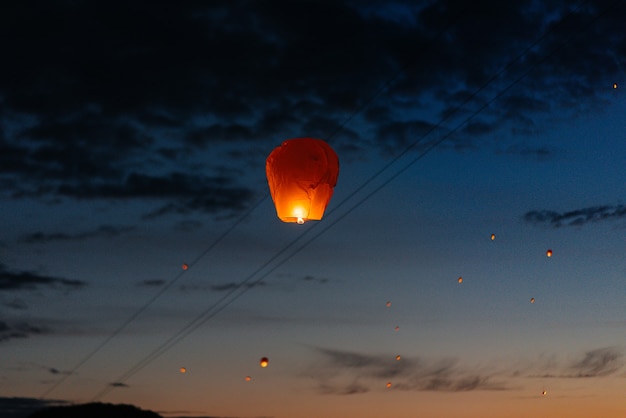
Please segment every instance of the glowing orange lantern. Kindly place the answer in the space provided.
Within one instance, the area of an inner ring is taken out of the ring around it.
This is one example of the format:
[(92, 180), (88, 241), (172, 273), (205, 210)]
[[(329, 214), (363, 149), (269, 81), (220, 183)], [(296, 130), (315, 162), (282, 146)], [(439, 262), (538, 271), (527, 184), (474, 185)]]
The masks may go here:
[(618, 86), (617, 83), (614, 83), (613, 86), (614, 89), (617, 89)]
[(186, 371), (187, 371), (185, 367), (181, 367), (180, 369), (180, 373), (186, 373)]
[(392, 383), (391, 382), (387, 382), (386, 385), (387, 388), (391, 388), (392, 387)]
[(184, 263), (182, 265), (182, 269), (184, 270), (188, 270), (189, 267), (188, 264)]
[(399, 355), (397, 355), (395, 359), (398, 361), (401, 360), (401, 356)]
[(262, 357), (260, 361), (260, 365), (262, 368), (266, 368), (268, 366), (269, 362), (268, 358), (266, 357)]
[(457, 280), (457, 281), (460, 285), (463, 281), (463, 278), (461, 277), (460, 276)]
[(251, 381), (251, 376), (247, 376), (244, 378), (246, 379), (244, 380), (248, 382)]
[(266, 161), (266, 173), (271, 195), (276, 208), (277, 216), (284, 222), (296, 222), (301, 224), (309, 220), (320, 220), (332, 196), (334, 188), (337, 182), (339, 170), (339, 160), (333, 149), (324, 140), (309, 138), (297, 138), (287, 140), (271, 152)]
[(535, 301), (535, 299), (533, 296), (530, 300), (530, 302), (532, 305)]
[(549, 257), (551, 257), (553, 253), (551, 249), (548, 249), (546, 252), (546, 256)]
[(496, 237), (496, 235), (495, 234), (491, 234), (491, 240), (494, 241)]
[(387, 308), (391, 307), (391, 302), (389, 301), (386, 302), (386, 307), (389, 307)]

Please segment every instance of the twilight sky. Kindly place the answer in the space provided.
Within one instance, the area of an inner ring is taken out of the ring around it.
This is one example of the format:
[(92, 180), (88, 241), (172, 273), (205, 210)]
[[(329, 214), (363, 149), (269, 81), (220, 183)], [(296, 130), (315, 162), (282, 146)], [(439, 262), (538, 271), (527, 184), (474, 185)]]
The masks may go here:
[[(626, 6), (620, 1), (355, 1), (266, 1), (190, 2), (4, 2), (0, 7), (0, 220), (0, 409), (11, 418), (30, 408), (54, 403), (98, 401), (133, 404), (166, 416), (310, 418), (427, 418), (622, 417), (626, 414), (626, 102)], [(285, 139), (306, 136), (324, 139), (337, 151), (341, 166), (337, 187), (323, 220), (302, 225), (284, 224), (276, 217), (265, 178), (265, 157)], [(259, 368), (260, 357), (269, 357), (269, 367)]]

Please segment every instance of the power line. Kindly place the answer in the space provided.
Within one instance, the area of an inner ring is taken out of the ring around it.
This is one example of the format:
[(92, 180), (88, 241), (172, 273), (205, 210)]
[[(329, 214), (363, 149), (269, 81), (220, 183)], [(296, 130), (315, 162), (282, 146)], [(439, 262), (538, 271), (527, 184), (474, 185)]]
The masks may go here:
[[(521, 81), (538, 65), (544, 62), (568, 42), (564, 42), (553, 49), (539, 61), (534, 62), (530, 68), (472, 113), (454, 128), (426, 147), (415, 157), (338, 217), (326, 225), (324, 229), (312, 237), (255, 280), (250, 281), (260, 272), (285, 253), (301, 239), (320, 224), (315, 224), (285, 246), (265, 263), (216, 302), (206, 309), (183, 328), (167, 340), (118, 378), (115, 382), (122, 383), (140, 371), (144, 368), (231, 304), (237, 299), (260, 282), (319, 237), (391, 182), (405, 172), (444, 141), (455, 133)], [(412, 143), (392, 160), (378, 171), (335, 207), (327, 216), (335, 212), (353, 197), (415, 147), (427, 136), (439, 127), (453, 115), (511, 67), (548, 35), (554, 28), (545, 32), (523, 51), (473, 93), (450, 113), (421, 137)], [(597, 15), (581, 32), (587, 30), (613, 7), (614, 3), (605, 10)], [(92, 400), (97, 400), (114, 389), (110, 384), (97, 394)], [(570, 11), (566, 17), (581, 8), (582, 4), (577, 9)], [(232, 298), (227, 299), (236, 292)]]
[[(115, 338), (128, 326), (178, 281), (183, 277), (187, 269), (184, 269), (177, 275), (146, 302), (98, 345), (71, 368), (67, 373), (48, 388), (39, 398), (43, 399), (61, 385), (81, 367), (91, 359), (111, 341)], [(448, 22), (429, 42), (425, 42), (422, 48), (413, 60), (403, 66), (367, 100), (359, 107), (352, 111), (337, 128), (325, 137), (328, 141), (332, 138), (346, 126), (354, 117), (365, 109), (389, 87), (406, 69), (411, 67), (417, 60), (417, 56), (424, 54), (433, 40), (437, 39), (447, 31), (454, 23)], [(192, 267), (196, 264), (203, 258), (227, 236), (269, 197), (267, 193), (240, 217), (221, 235), (193, 260), (187, 264), (188, 269)], [(252, 274), (256, 274), (284, 253), (287, 249), (301, 238), (301, 236), (288, 245)], [(232, 292), (228, 292), (225, 297), (229, 296)], [(217, 303), (219, 304), (224, 298), (221, 298)]]
[[(106, 338), (91, 351), (75, 364), (66, 374), (47, 389), (39, 398), (43, 399), (63, 383), (102, 349), (112, 340), (116, 337), (131, 323), (138, 317), (160, 297), (185, 275), (188, 269), (182, 269), (179, 273), (148, 300)], [(267, 199), (268, 195), (266, 194), (252, 206), (202, 252), (197, 257), (186, 264), (188, 268), (193, 267), (224, 239), (254, 211), (259, 206)]]

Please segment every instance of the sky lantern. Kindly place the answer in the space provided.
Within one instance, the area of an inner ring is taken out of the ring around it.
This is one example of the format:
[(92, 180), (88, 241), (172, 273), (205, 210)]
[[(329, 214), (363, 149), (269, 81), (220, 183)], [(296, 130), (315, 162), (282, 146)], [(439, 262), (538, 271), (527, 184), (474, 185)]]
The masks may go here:
[(613, 86), (614, 89), (617, 89), (618, 87), (617, 83), (614, 83)]
[(247, 382), (251, 381), (251, 376), (245, 376), (245, 381), (247, 381)]
[(549, 257), (551, 257), (553, 253), (551, 249), (548, 249), (546, 252), (546, 256)]
[(182, 266), (182, 270), (188, 270), (189, 267), (187, 263), (183, 263)]
[(386, 307), (388, 308), (391, 307), (391, 301), (387, 301), (386, 303)]
[(492, 233), (491, 236), (491, 240), (494, 241), (496, 237), (496, 235)]
[(387, 382), (386, 385), (387, 388), (391, 388), (392, 387), (392, 383), (391, 382)]
[(399, 326), (395, 326), (394, 330), (397, 331), (399, 331), (400, 327)]
[(461, 277), (460, 276), (457, 280), (457, 281), (460, 285), (463, 281), (463, 278)]
[(325, 210), (332, 196), (334, 188), (337, 182), (339, 170), (339, 162), (338, 157), (334, 150), (323, 140), (311, 138), (293, 138), (285, 141), (271, 152), (266, 161), (266, 174), (271, 195), (276, 208), (277, 216), (284, 222), (295, 222), (301, 224), (309, 220), (321, 220)]
[(396, 361), (397, 361), (401, 360), (401, 356), (399, 355), (398, 355), (395, 357)]
[(260, 359), (260, 363), (259, 363), (262, 368), (266, 368), (268, 366), (269, 362), (268, 358), (266, 357), (264, 357)]
[(187, 372), (185, 371), (187, 371), (185, 367), (181, 367), (180, 369), (180, 373), (184, 373), (183, 374)]
[(530, 302), (532, 305), (535, 301), (535, 298), (533, 297), (531, 297)]

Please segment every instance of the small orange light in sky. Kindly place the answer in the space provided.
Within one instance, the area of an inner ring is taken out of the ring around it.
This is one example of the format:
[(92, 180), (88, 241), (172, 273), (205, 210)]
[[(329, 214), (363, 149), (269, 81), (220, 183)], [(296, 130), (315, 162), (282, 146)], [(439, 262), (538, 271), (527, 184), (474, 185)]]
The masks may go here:
[(247, 376), (244, 378), (246, 379), (244, 380), (248, 382), (251, 381), (251, 376)]
[(180, 369), (180, 373), (186, 373), (186, 371), (187, 371), (185, 367), (181, 367)]
[(386, 385), (387, 388), (391, 388), (392, 387), (392, 383), (391, 382), (387, 382)]
[(457, 281), (460, 285), (463, 281), (463, 278), (461, 277), (460, 276), (457, 280)]
[(549, 257), (551, 257), (553, 253), (551, 249), (548, 249), (546, 252), (546, 256)]
[(395, 359), (398, 361), (401, 360), (401, 356), (399, 355), (397, 355)]
[(391, 307), (391, 302), (389, 301), (386, 302), (386, 307), (389, 307), (387, 308)]
[(394, 330), (397, 331), (399, 331), (400, 327), (398, 326), (396, 326)]
[(491, 234), (491, 240), (494, 241), (496, 237), (496, 235), (495, 234)]
[(614, 89), (617, 89), (618, 87), (617, 83), (614, 83), (613, 86)]
[(533, 296), (530, 300), (530, 302), (531, 304), (535, 302), (535, 298)]
[(184, 270), (188, 270), (189, 267), (187, 263), (183, 263), (182, 265), (182, 269)]
[(264, 368), (266, 368), (268, 366), (269, 362), (268, 358), (266, 357), (262, 357), (260, 361), (260, 366)]
[(545, 389), (542, 391), (542, 395), (545, 396), (547, 395), (547, 391)]

